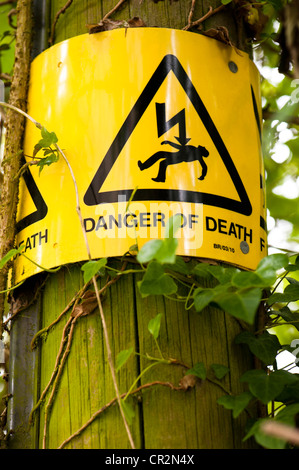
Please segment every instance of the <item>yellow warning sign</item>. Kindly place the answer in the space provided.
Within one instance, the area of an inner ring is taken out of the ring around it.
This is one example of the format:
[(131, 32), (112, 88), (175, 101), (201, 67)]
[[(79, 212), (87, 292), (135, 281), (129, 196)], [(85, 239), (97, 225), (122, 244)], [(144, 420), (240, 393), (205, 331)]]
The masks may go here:
[[(79, 36), (55, 45), (38, 56), (32, 63), (28, 105), (28, 113), (48, 130), (55, 132), (71, 166), (77, 183), (84, 228), (93, 258), (121, 256), (137, 243), (139, 248), (150, 239), (163, 237), (167, 218), (181, 213), (182, 227), (176, 234), (179, 240), (178, 254), (219, 260), (252, 270), (266, 253), (266, 218), (263, 163), (261, 153), (261, 120), (259, 86), (259, 74), (247, 55), (213, 39), (185, 31), (154, 28), (135, 28)], [(87, 252), (77, 211), (73, 180), (64, 159), (60, 157), (58, 162), (40, 169), (30, 164), (21, 180), (17, 230), (17, 245), (24, 244), (24, 255), (16, 259), (16, 282), (41, 271), (41, 267), (50, 268), (87, 259)], [(30, 121), (26, 127), (25, 142), (26, 161), (32, 161), (33, 148), (40, 139), (39, 132)]]

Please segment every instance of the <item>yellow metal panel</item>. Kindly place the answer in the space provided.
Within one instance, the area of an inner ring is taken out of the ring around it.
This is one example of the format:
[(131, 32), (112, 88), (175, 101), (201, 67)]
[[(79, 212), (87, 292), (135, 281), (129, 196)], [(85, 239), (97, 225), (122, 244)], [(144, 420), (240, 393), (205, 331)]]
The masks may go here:
[[(93, 258), (122, 255), (137, 242), (139, 247), (150, 239), (163, 237), (166, 220), (177, 212), (182, 214), (182, 228), (175, 234), (179, 239), (178, 254), (215, 259), (253, 270), (266, 252), (266, 244), (263, 166), (261, 152), (261, 131), (259, 74), (247, 55), (210, 38), (184, 31), (154, 28), (123, 29), (76, 37), (51, 47), (32, 62), (28, 112), (47, 129), (56, 133), (74, 172), (79, 190), (81, 208), (88, 240)], [(31, 166), (21, 182), (21, 195), (18, 214), (17, 244), (24, 243), (26, 255), (39, 265), (49, 268), (86, 259), (87, 253), (77, 213), (73, 181), (64, 159), (60, 158), (58, 162), (43, 169), (39, 176), (38, 168)], [(40, 269), (22, 256), (16, 260), (16, 282), (37, 273)], [(25, 155), (32, 155), (34, 146), (40, 138), (39, 131), (28, 122), (25, 138)], [(126, 204), (135, 190), (134, 197), (128, 208)]]

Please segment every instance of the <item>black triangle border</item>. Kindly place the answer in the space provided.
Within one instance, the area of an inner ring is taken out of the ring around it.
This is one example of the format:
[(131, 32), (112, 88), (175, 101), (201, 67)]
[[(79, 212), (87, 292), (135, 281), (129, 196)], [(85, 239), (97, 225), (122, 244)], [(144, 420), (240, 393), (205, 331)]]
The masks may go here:
[[(31, 197), (36, 207), (36, 211), (33, 212), (17, 222), (16, 227), (16, 234), (23, 230), (34, 223), (39, 221), (43, 219), (47, 215), (48, 211), (48, 207), (43, 198), (40, 192), (30, 171), (28, 167), (22, 175)], [(23, 164), (26, 162), (23, 160)]]
[(244, 186), (232, 159), (215, 125), (202, 101), (190, 79), (176, 56), (169, 54), (163, 58), (142, 92), (120, 129), (99, 167), (84, 196), (84, 202), (87, 206), (91, 206), (103, 203), (111, 203), (118, 202), (118, 197), (122, 196), (129, 200), (134, 189), (99, 192), (105, 180), (122, 150), (145, 111), (168, 74), (172, 71), (188, 96), (211, 138), (231, 178), (240, 199), (240, 201), (217, 195), (192, 191), (164, 189), (137, 189), (134, 195), (134, 201), (166, 201), (200, 203), (225, 209), (248, 216), (252, 214), (252, 207)]

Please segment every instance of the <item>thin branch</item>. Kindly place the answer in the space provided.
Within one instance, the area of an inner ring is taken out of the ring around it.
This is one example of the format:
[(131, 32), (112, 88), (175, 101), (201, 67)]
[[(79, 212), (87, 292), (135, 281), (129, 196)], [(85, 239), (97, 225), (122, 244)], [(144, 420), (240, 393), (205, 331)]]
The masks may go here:
[[(48, 422), (48, 416), (54, 394), (66, 360), (66, 358), (69, 352), (73, 334), (74, 324), (80, 316), (85, 316), (84, 310), (81, 314), (74, 317), (73, 313), (80, 299), (90, 284), (91, 280), (83, 286), (83, 287), (73, 298), (61, 313), (56, 320), (47, 327), (41, 330), (36, 334), (31, 343), (32, 350), (36, 346), (35, 344), (38, 337), (46, 332), (57, 323), (68, 310), (74, 304), (71, 315), (67, 323), (64, 327), (59, 349), (56, 359), (54, 369), (47, 385), (43, 391), (37, 403), (31, 411), (29, 419), (29, 424), (33, 423), (34, 414), (44, 400), (47, 393), (53, 382), (53, 389), (45, 411), (45, 417), (43, 441), (43, 444), (45, 448)], [(116, 277), (108, 281), (98, 292), (102, 294), (107, 288), (118, 280), (120, 276), (116, 276)], [(126, 267), (126, 261), (122, 266), (121, 271)], [(66, 347), (64, 346), (67, 341)]]
[(196, 0), (192, 0), (192, 1), (188, 17), (188, 25), (186, 25), (191, 27), (192, 21), (193, 16), (195, 7)]
[(56, 13), (52, 26), (51, 31), (51, 36), (49, 39), (49, 43), (51, 46), (54, 42), (55, 36), (55, 31), (56, 25), (60, 16), (65, 13), (66, 10), (70, 7), (73, 2), (73, 0), (68, 0), (66, 4)]
[(183, 30), (187, 30), (186, 31), (194, 27), (196, 27), (212, 16), (218, 13), (223, 10), (226, 6), (226, 5), (221, 4), (223, 5), (221, 5), (213, 10), (213, 9), (210, 5), (209, 10), (204, 16), (197, 20), (193, 22), (187, 24), (183, 29)]
[[(115, 372), (114, 364), (113, 364), (111, 351), (107, 327), (100, 297), (99, 291), (96, 280), (95, 275), (92, 280), (94, 286), (101, 317), (105, 340), (108, 356), (108, 360), (112, 376), (112, 378), (117, 397), (118, 402), (120, 410), (128, 436), (132, 448), (135, 448), (134, 442), (126, 419), (121, 405), (120, 397)], [(91, 254), (87, 237), (85, 230), (80, 206), (79, 193), (76, 180), (71, 166), (66, 156), (61, 148), (55, 143), (55, 147), (59, 152), (62, 156), (66, 163), (70, 172), (74, 186), (76, 199), (76, 209), (80, 222), (82, 230), (86, 248), (89, 260), (91, 260)], [(0, 102), (0, 106), (7, 107), (21, 114), (27, 118), (34, 123), (37, 128), (41, 130), (42, 128), (41, 124), (39, 123), (26, 113), (23, 111), (13, 106)], [(39, 402), (42, 400), (40, 398)], [(52, 376), (51, 379), (52, 382)]]
[(42, 128), (41, 124), (40, 124), (35, 120), (28, 114), (22, 110), (13, 105), (4, 102), (0, 102), (0, 107), (8, 108), (22, 115), (28, 119), (40, 129)]
[(0, 78), (1, 80), (5, 80), (11, 82), (12, 78), (12, 76), (6, 73), (0, 73)]
[[(34, 304), (37, 299), (39, 294), (41, 290), (44, 286), (48, 278), (48, 276), (47, 276), (40, 285), (36, 288), (33, 296), (29, 303), (25, 303), (25, 305), (21, 307), (4, 321), (3, 322), (3, 326), (5, 330), (6, 328), (8, 323), (15, 319), (15, 317), (19, 315), (22, 311), (28, 308), (29, 306)], [(17, 287), (23, 284), (24, 281), (23, 281), (16, 286)]]
[(67, 343), (59, 365), (57, 371), (56, 376), (53, 382), (52, 390), (47, 404), (45, 409), (44, 420), (43, 444), (43, 449), (46, 449), (46, 440), (48, 424), (49, 419), (49, 415), (53, 400), (57, 389), (58, 383), (62, 374), (62, 373), (66, 359), (70, 351), (73, 335), (75, 324), (77, 320), (81, 315), (80, 314), (75, 317), (70, 317), (71, 322), (70, 323), (70, 328), (67, 339)]
[[(90, 281), (84, 285), (80, 291), (78, 291), (59, 315), (57, 318), (46, 327), (37, 332), (33, 338), (31, 342), (31, 349), (35, 349), (37, 341), (39, 337), (45, 334), (59, 322), (61, 318), (65, 315), (75, 302), (76, 300), (81, 298), (87, 288), (90, 284), (91, 281)], [(118, 280), (120, 276), (117, 276), (112, 279), (108, 281), (107, 282), (99, 291), (99, 294), (102, 295), (109, 286), (113, 284)], [(7, 321), (7, 323), (10, 319), (10, 317)]]
[(56, 149), (57, 149), (64, 159), (69, 169), (72, 179), (75, 191), (76, 201), (76, 209), (80, 222), (85, 243), (86, 248), (89, 260), (91, 260), (92, 259), (89, 245), (85, 229), (82, 215), (81, 211), (79, 193), (77, 184), (73, 170), (66, 156), (63, 151), (58, 145), (56, 142), (54, 145)]
[(16, 1), (14, 0), (5, 0), (0, 2), (0, 6), (3, 6), (14, 3)]
[(135, 449), (135, 445), (124, 413), (123, 408), (121, 404), (121, 399), (119, 390), (117, 382), (115, 370), (113, 362), (108, 333), (108, 331), (104, 314), (100, 297), (96, 281), (94, 276), (92, 279), (94, 286), (100, 312), (105, 340), (106, 344), (107, 352), (107, 357), (115, 389), (117, 397), (117, 400), (119, 407), (127, 433), (130, 443), (132, 448)]
[(119, 2), (114, 6), (112, 10), (111, 10), (103, 17), (102, 21), (108, 19), (112, 14), (116, 12), (119, 8), (126, 0), (119, 0)]
[[(46, 327), (37, 332), (33, 338), (31, 342), (31, 350), (35, 349), (37, 345), (37, 341), (39, 337), (45, 334), (60, 321), (60, 320), (68, 311), (76, 301), (77, 299), (81, 297), (90, 283), (86, 283), (81, 290), (76, 293), (75, 295), (59, 315), (57, 318)], [(10, 319), (6, 320), (9, 321)]]
[[(131, 447), (135, 450), (135, 445), (121, 404), (120, 394), (119, 392), (111, 351), (109, 337), (105, 318), (98, 288), (95, 275), (92, 280), (94, 287), (98, 304), (99, 309), (104, 333), (105, 341), (107, 352), (107, 356), (108, 362), (110, 369), (120, 411), (127, 433), (130, 443)], [(89, 246), (81, 212), (78, 189), (75, 177), (71, 166), (67, 158), (61, 148), (56, 143), (55, 146), (60, 153), (63, 157), (68, 167), (71, 174), (75, 190), (77, 206), (76, 207), (77, 212), (81, 225), (89, 260), (91, 260), (91, 254)]]
[[(105, 411), (118, 401), (116, 397), (106, 404), (93, 414), (87, 422), (73, 434), (66, 439), (57, 449), (62, 449), (66, 445), (74, 438), (79, 435), (96, 419)], [(185, 388), (183, 386), (175, 387), (172, 383), (168, 382), (155, 381), (153, 382), (144, 384), (135, 389), (136, 390), (131, 391), (130, 395), (136, 394), (143, 390), (153, 387), (158, 385), (166, 387), (176, 391), (185, 391)], [(125, 391), (120, 398), (123, 399), (127, 394)]]
[(11, 28), (16, 29), (17, 29), (17, 25), (16, 27), (13, 23), (13, 18), (11, 18), (15, 15), (17, 15), (18, 11), (17, 9), (14, 9), (10, 10), (10, 11), (7, 16), (8, 16), (8, 21)]
[[(103, 327), (105, 341), (108, 357), (108, 361), (117, 398), (120, 410), (130, 443), (132, 448), (135, 449), (134, 442), (125, 416), (121, 404), (120, 396), (112, 357), (107, 327), (98, 288), (95, 275), (92, 279), (95, 291)], [(66, 156), (63, 151), (56, 142), (54, 146), (62, 156), (69, 169), (75, 190), (76, 202), (76, 210), (80, 221), (88, 257), (89, 261), (92, 259), (89, 245), (85, 229), (81, 212), (79, 194), (78, 187), (73, 170)], [(21, 114), (34, 123), (37, 128), (41, 130), (43, 126), (26, 113), (23, 111), (13, 106), (0, 102), (0, 105), (10, 108)]]
[(62, 337), (60, 344), (59, 350), (58, 354), (56, 358), (54, 369), (51, 376), (38, 401), (31, 411), (29, 417), (29, 424), (31, 425), (33, 422), (34, 414), (44, 400), (47, 393), (54, 380), (57, 373), (61, 355), (63, 351), (63, 347), (66, 340), (67, 336), (66, 334), (69, 327), (73, 318), (74, 317), (70, 317), (67, 322), (63, 330)]

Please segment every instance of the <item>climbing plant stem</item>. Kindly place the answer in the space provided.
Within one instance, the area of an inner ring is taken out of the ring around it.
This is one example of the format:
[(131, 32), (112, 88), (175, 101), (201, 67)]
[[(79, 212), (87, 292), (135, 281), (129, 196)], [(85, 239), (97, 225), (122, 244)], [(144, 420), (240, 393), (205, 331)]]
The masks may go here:
[[(131, 447), (135, 450), (135, 445), (121, 404), (121, 400), (114, 367), (111, 350), (108, 332), (105, 317), (95, 276), (92, 279), (96, 295), (98, 306), (100, 313), (103, 329), (109, 365), (112, 377), (114, 387), (120, 411), (125, 427)], [(53, 144), (63, 158), (68, 168), (74, 185), (76, 200), (76, 209), (80, 222), (87, 252), (90, 261), (92, 258), (88, 241), (84, 226), (80, 205), (79, 192), (74, 172), (68, 159), (63, 151), (57, 143)], [(9, 108), (22, 115), (29, 120), (41, 131), (44, 127), (31, 116), (22, 110), (14, 106), (4, 102), (0, 102), (0, 107)], [(45, 435), (44, 440), (45, 442)]]

